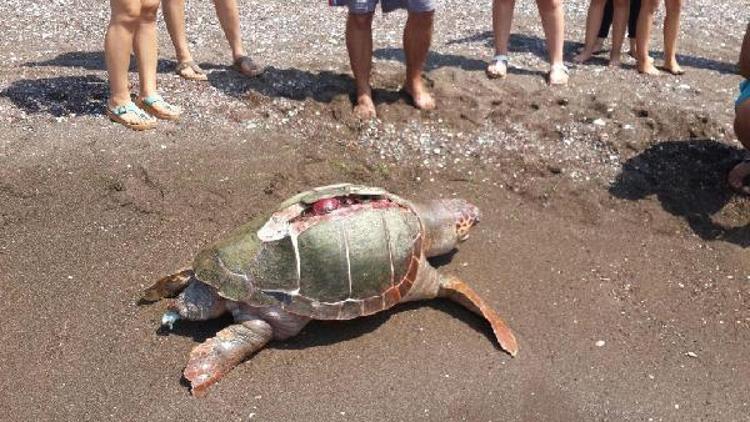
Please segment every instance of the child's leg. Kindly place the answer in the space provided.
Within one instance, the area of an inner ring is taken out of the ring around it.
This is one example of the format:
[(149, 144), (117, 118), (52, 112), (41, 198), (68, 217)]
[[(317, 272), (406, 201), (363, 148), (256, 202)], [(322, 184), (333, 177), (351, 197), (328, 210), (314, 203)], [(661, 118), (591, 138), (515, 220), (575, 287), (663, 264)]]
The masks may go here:
[(156, 80), (158, 53), (156, 20), (159, 4), (159, 0), (140, 0), (141, 6), (141, 18), (136, 30), (134, 47), (137, 61), (140, 81), (140, 96), (144, 98), (153, 95), (157, 93), (156, 84)]
[(185, 24), (185, 0), (162, 0), (162, 7), (164, 18), (170, 37), (175, 49), (175, 52), (178, 63), (188, 62), (193, 60), (191, 53), (188, 46)]
[[(507, 56), (513, 16), (515, 0), (493, 0), (493, 27), (495, 51), (495, 56)], [(493, 60), (487, 68), (487, 74), (491, 77), (505, 77), (507, 73), (507, 65), (506, 61), (499, 61)]]
[[(750, 150), (750, 99), (736, 107), (736, 115), (734, 123), (734, 127), (735, 133), (746, 150)], [(742, 161), (731, 170), (728, 176), (728, 183), (733, 189), (750, 195), (750, 186), (745, 186), (745, 181), (750, 174), (750, 162)]]
[(230, 45), (234, 59), (247, 55), (243, 45), (242, 38), (238, 5), (236, 0), (214, 0), (215, 9), (226, 38)]
[(610, 66), (619, 66), (621, 62), (622, 45), (624, 41), (626, 28), (628, 23), (629, 7), (628, 0), (614, 0), (613, 38), (610, 59)]
[(140, 20), (140, 0), (110, 0), (111, 16), (105, 39), (105, 56), (110, 88), (109, 107), (115, 107), (125, 105), (131, 102), (128, 84), (128, 72), (134, 36)]
[(679, 33), (680, 21), (680, 17), (682, 5), (682, 0), (665, 0), (666, 10), (664, 29), (664, 68), (671, 73), (678, 75), (684, 73), (677, 61), (676, 54), (677, 42)]
[(639, 72), (651, 75), (657, 75), (661, 73), (654, 67), (652, 62), (649, 57), (649, 45), (651, 37), (654, 16), (658, 6), (658, 0), (643, 0), (637, 26), (637, 35), (636, 39), (637, 45), (637, 67)]
[(537, 2), (547, 43), (551, 66), (549, 77), (549, 83), (552, 85), (562, 85), (567, 84), (568, 80), (567, 70), (564, 65), (563, 58), (564, 36), (564, 17), (562, 5), (562, 0), (537, 0)]
[(589, 60), (594, 55), (596, 46), (597, 36), (602, 23), (606, 1), (604, 0), (591, 0), (587, 16), (585, 43), (584, 49), (580, 54), (575, 57), (575, 62), (582, 63)]

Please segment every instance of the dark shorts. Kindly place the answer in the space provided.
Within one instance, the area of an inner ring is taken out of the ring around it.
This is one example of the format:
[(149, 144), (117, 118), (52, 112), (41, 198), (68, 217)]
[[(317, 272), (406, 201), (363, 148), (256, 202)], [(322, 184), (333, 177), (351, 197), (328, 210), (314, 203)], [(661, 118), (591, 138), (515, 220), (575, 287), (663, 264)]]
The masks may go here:
[(387, 13), (397, 9), (406, 9), (410, 12), (430, 12), (435, 10), (435, 0), (331, 0), (330, 3), (333, 6), (348, 6), (351, 13), (356, 14), (365, 14), (374, 12), (378, 3), (381, 3), (381, 7), (384, 13)]

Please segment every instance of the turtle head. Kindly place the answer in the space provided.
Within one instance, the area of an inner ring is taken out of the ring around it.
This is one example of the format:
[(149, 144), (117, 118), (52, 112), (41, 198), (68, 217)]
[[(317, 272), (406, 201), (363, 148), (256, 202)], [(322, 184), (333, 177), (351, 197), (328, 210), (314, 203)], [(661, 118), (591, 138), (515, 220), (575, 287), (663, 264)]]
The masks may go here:
[(434, 256), (444, 254), (454, 249), (458, 243), (465, 241), (469, 236), (471, 228), (479, 222), (481, 214), (476, 206), (462, 199), (439, 199), (416, 205), (417, 210), (425, 226), (427, 241), (426, 256)]

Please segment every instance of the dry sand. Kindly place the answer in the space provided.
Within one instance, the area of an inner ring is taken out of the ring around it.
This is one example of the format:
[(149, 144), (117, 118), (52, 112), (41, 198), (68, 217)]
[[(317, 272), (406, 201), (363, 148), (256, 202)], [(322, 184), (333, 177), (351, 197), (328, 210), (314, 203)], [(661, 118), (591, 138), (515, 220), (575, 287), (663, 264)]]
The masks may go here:
[[(224, 68), (228, 53), (209, 2), (189, 2), (189, 28), (196, 58), (213, 71), (209, 83), (187, 83), (171, 75), (172, 50), (163, 31), (160, 85), (165, 94), (188, 109), (183, 121), (141, 135), (109, 123), (101, 112), (107, 93), (101, 47), (108, 12), (105, 2), (90, 0), (0, 1), (0, 127), (0, 416), (3, 421), (60, 420), (489, 421), (750, 421), (750, 266), (747, 259), (749, 202), (726, 190), (724, 173), (741, 154), (731, 129), (733, 95), (740, 78), (732, 73), (749, 12), (745, 0), (686, 2), (681, 52), (687, 75), (654, 79), (636, 75), (631, 64), (612, 72), (599, 63), (573, 68), (571, 87), (551, 90), (544, 86), (544, 47), (533, 1), (519, 2), (512, 44), (515, 67), (506, 81), (487, 81), (482, 70), (490, 53), (489, 2), (442, 1), (427, 76), (438, 97), (438, 111), (416, 112), (398, 94), (402, 69), (399, 35), (403, 13), (377, 18), (375, 80), (380, 121), (362, 125), (351, 117), (351, 82), (342, 35), (344, 11), (329, 11), (324, 1), (240, 2), (249, 48), (272, 67), (258, 80), (247, 80)], [(371, 183), (415, 199), (457, 195), (478, 203), (485, 215), (483, 222), (456, 254), (440, 262), (442, 270), (459, 273), (507, 318), (520, 340), (521, 354), (513, 360), (498, 349), (483, 321), (448, 301), (401, 307), (371, 318), (339, 323), (312, 323), (299, 337), (268, 347), (230, 373), (203, 399), (193, 399), (179, 377), (190, 349), (230, 321), (182, 325), (169, 336), (156, 331), (164, 305), (138, 305), (140, 291), (156, 278), (188, 264), (196, 250), (301, 189), (340, 181)], [(567, 1), (568, 40), (581, 40), (586, 1)], [(565, 45), (569, 57), (577, 43)]]

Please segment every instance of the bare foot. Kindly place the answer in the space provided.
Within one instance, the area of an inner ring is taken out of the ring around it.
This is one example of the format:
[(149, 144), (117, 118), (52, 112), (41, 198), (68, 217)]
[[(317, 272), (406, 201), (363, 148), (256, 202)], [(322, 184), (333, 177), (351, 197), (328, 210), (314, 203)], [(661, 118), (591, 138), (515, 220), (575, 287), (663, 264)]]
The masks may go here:
[(436, 104), (434, 99), (424, 86), (423, 82), (420, 80), (414, 84), (405, 83), (403, 90), (411, 97), (416, 108), (423, 110), (435, 110)]
[(618, 57), (614, 58), (610, 58), (608, 66), (614, 68), (622, 66), (621, 59)]
[(649, 60), (645, 63), (638, 61), (637, 66), (638, 72), (644, 74), (654, 76), (659, 76), (662, 74), (653, 64), (653, 60)]
[(745, 180), (750, 174), (750, 162), (744, 160), (736, 165), (729, 173), (727, 179), (729, 186), (734, 190), (740, 193), (746, 194), (750, 194), (750, 187), (745, 184)]
[(593, 57), (593, 53), (587, 49), (582, 52), (574, 57), (573, 61), (580, 64), (583, 63), (587, 62), (589, 60)]
[(675, 61), (676, 62), (665, 62), (662, 68), (665, 71), (673, 75), (683, 75), (685, 72), (683, 68)]
[(358, 97), (357, 102), (353, 110), (354, 115), (358, 118), (365, 121), (373, 119), (377, 117), (375, 106), (370, 93), (366, 93), (368, 94), (363, 94)]
[(603, 38), (597, 38), (596, 42), (595, 42), (593, 50), (594, 54), (599, 54), (603, 52), (604, 50), (604, 45), (605, 39)]

